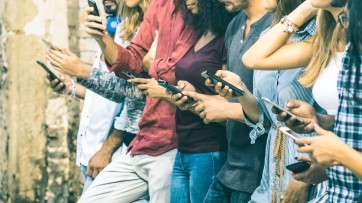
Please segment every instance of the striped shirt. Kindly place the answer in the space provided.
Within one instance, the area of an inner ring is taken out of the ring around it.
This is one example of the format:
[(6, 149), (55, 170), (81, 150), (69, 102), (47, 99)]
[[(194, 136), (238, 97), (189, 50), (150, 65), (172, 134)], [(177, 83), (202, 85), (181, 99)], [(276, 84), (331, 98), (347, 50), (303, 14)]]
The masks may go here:
[[(314, 104), (312, 93), (310, 88), (304, 88), (297, 80), (303, 72), (304, 68), (297, 68), (295, 69), (276, 71), (254, 71), (254, 93), (259, 105), (259, 120), (257, 124), (252, 123), (246, 119), (246, 123), (250, 126), (254, 128), (250, 134), (251, 139), (254, 140), (261, 136), (263, 131), (267, 131), (263, 125), (265, 120), (274, 126), (284, 126), (284, 124), (276, 120), (276, 115), (271, 112), (271, 107), (260, 99), (263, 96), (277, 103), (281, 106), (285, 106), (290, 99), (296, 99), (305, 101), (311, 104)], [(262, 179), (259, 187), (254, 192), (251, 198), (251, 203), (272, 202), (273, 196), (273, 190), (276, 190), (274, 195), (277, 200), (280, 198), (279, 194), (284, 194), (288, 184), (292, 179), (291, 171), (285, 170), (281, 177), (276, 176), (276, 160), (273, 155), (274, 153), (274, 143), (276, 140), (277, 129), (273, 128), (269, 129), (265, 158), (265, 162)], [(285, 142), (284, 165), (285, 166), (296, 162), (294, 157), (298, 156), (297, 150), (298, 146), (294, 143), (292, 139), (286, 138)], [(309, 198), (310, 201), (319, 202), (323, 202), (326, 197), (326, 182), (322, 182), (324, 183), (313, 186)], [(294, 35), (293, 42), (301, 41), (312, 36), (316, 29), (314, 19), (303, 29), (301, 29)], [(302, 134), (302, 136), (311, 136), (311, 134)], [(280, 182), (280, 178), (282, 178), (282, 186), (279, 186)]]

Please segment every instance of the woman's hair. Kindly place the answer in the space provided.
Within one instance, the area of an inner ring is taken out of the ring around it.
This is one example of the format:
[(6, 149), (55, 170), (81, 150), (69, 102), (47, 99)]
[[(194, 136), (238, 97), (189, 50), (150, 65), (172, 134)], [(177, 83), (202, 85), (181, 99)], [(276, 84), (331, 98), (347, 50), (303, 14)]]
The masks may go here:
[(198, 0), (198, 8), (199, 12), (197, 15), (193, 15), (187, 8), (186, 5), (185, 0), (177, 0), (178, 7), (180, 8), (185, 23), (189, 23), (202, 34), (207, 32), (209, 29), (212, 33), (216, 34), (224, 34), (230, 21), (232, 20), (235, 15), (234, 13), (230, 13), (225, 9), (225, 5), (218, 0)]
[(143, 20), (143, 17), (144, 13), (147, 9), (150, 2), (150, 0), (141, 0), (140, 4), (137, 6), (133, 8), (128, 7), (122, 0), (122, 2), (119, 7), (119, 15), (122, 16), (123, 20), (123, 27), (121, 28), (120, 35), (123, 40), (130, 41), (133, 37), (138, 28)]
[(287, 15), (297, 8), (301, 3), (305, 1), (306, 0), (276, 0), (277, 2), (277, 6), (275, 10), (273, 12), (273, 19), (272, 26), (277, 24), (281, 19), (282, 17)]
[[(359, 84), (361, 69), (361, 57), (362, 35), (362, 21), (361, 23), (362, 15), (362, 0), (348, 0), (348, 4), (347, 8), (348, 8), (349, 18), (348, 27), (346, 31), (347, 35), (347, 40), (350, 44), (347, 53), (350, 58), (349, 64), (348, 79), (347, 83), (348, 87), (351, 87), (351, 83), (354, 82), (354, 86), (355, 92), (353, 92), (355, 100), (357, 95), (356, 92), (359, 88), (360, 90)], [(354, 81), (352, 81), (353, 75), (351, 74), (355, 74)], [(355, 68), (355, 71), (352, 71), (352, 68)]]
[(311, 60), (304, 73), (300, 78), (299, 82), (306, 87), (311, 87), (315, 82), (320, 73), (322, 72), (329, 62), (336, 54), (338, 46), (338, 43), (345, 40), (341, 25), (337, 23), (330, 12), (325, 10), (319, 10), (317, 17), (317, 31), (313, 43), (313, 52)]

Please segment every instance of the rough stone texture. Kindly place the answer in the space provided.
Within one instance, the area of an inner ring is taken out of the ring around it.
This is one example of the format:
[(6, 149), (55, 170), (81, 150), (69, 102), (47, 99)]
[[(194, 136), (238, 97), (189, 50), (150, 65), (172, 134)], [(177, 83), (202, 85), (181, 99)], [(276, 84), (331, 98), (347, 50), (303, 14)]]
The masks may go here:
[[(44, 36), (57, 45), (68, 48), (81, 57), (84, 62), (91, 65), (96, 48), (96, 45), (85, 32), (80, 22), (84, 21), (84, 8), (87, 1), (67, 0), (14, 0), (10, 1), (0, 0), (0, 202), (76, 202), (82, 190), (79, 168), (75, 164), (76, 135), (78, 128), (80, 108), (80, 102), (74, 98), (58, 95), (49, 88), (46, 80), (44, 71), (37, 66), (34, 60), (39, 59), (45, 61), (46, 46), (39, 40)], [(80, 44), (80, 39), (85, 41)]]

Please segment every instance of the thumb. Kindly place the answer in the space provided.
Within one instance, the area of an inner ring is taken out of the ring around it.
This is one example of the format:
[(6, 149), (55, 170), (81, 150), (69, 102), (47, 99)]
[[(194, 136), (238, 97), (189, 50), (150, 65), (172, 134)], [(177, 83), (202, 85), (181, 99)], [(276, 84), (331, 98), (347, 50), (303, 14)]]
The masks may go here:
[(289, 101), (286, 106), (286, 107), (290, 109), (293, 108), (297, 108), (301, 106), (301, 102), (298, 100), (291, 99), (290, 101), (289, 99)]
[(197, 100), (202, 101), (203, 101), (203, 100), (205, 97), (205, 95), (197, 93), (198, 92), (188, 91), (182, 91), (182, 93), (186, 96), (188, 96)]
[(319, 124), (314, 123), (314, 129), (317, 134), (321, 136), (325, 135), (329, 132), (326, 130), (325, 130), (318, 125)]

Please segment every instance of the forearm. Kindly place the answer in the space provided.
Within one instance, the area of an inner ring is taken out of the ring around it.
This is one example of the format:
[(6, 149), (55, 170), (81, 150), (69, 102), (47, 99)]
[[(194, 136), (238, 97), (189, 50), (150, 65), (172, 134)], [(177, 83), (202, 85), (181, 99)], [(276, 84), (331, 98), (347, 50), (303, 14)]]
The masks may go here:
[(102, 146), (102, 150), (106, 151), (107, 152), (112, 154), (122, 145), (123, 141), (123, 131), (117, 130), (118, 129), (113, 129), (113, 130), (106, 140), (105, 141)]
[(88, 79), (79, 81), (79, 83), (83, 85), (87, 88), (104, 97), (112, 101), (118, 102), (122, 102), (125, 96), (129, 97), (133, 97), (137, 98), (142, 99), (144, 98), (144, 94), (132, 84), (118, 77), (112, 73), (98, 69), (94, 68), (91, 75)]
[(86, 94), (86, 88), (83, 86), (77, 83), (76, 85), (76, 89), (75, 96), (80, 99), (84, 99)]
[(257, 123), (259, 120), (259, 110), (258, 103), (255, 97), (250, 91), (246, 90), (244, 95), (243, 96), (238, 98), (244, 112), (247, 116), (253, 123)]
[(106, 34), (103, 38), (102, 40), (97, 41), (104, 55), (106, 60), (107, 60), (108, 64), (112, 65), (117, 61), (118, 53), (118, 49), (116, 44), (110, 35)]
[(322, 127), (322, 128), (326, 130), (333, 131), (334, 124), (335, 118), (335, 116), (322, 114), (317, 113), (317, 119), (318, 125)]
[(340, 152), (338, 158), (337, 156), (337, 161), (352, 171), (358, 178), (362, 180), (362, 153), (355, 150), (347, 145), (344, 145), (344, 146), (340, 148)]

